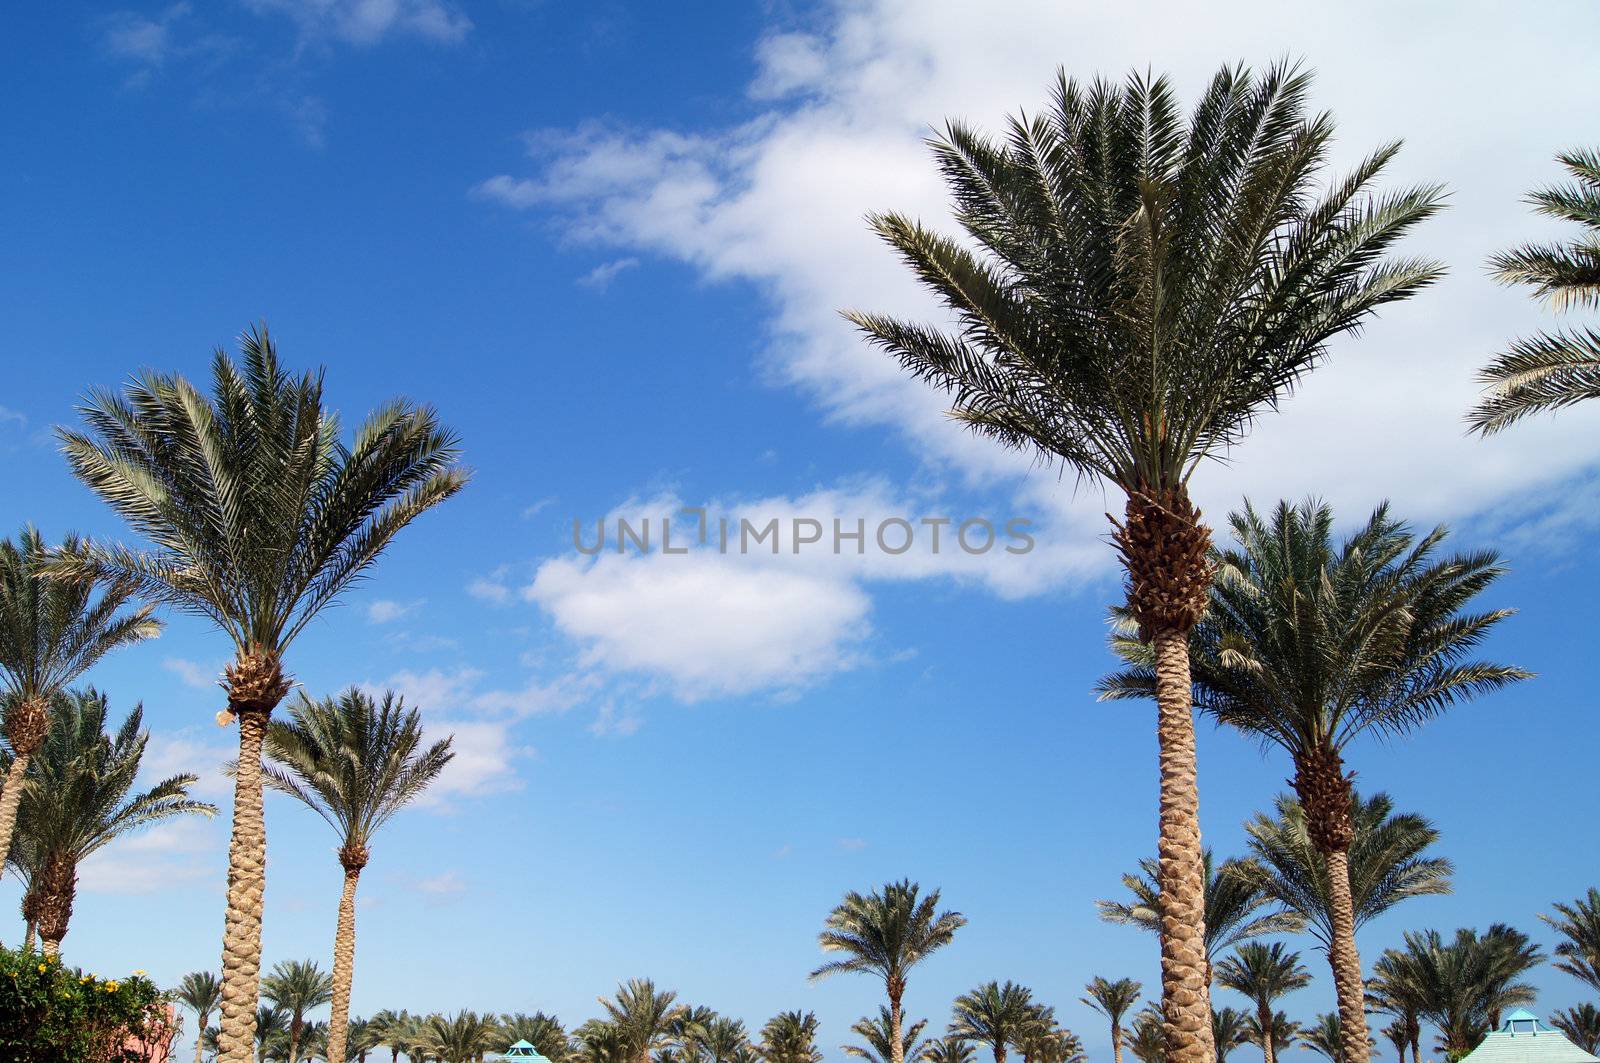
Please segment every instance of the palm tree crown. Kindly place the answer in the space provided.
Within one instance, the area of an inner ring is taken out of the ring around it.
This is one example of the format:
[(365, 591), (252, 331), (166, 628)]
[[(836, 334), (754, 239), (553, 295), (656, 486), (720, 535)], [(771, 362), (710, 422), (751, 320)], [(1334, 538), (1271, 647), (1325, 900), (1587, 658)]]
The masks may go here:
[(1586, 895), (1569, 904), (1557, 902), (1552, 905), (1558, 916), (1554, 918), (1541, 915), (1541, 919), (1562, 935), (1563, 939), (1554, 948), (1556, 968), (1578, 979), (1593, 990), (1600, 993), (1600, 890), (1591, 886)]
[[(1272, 1030), (1274, 1005), (1281, 996), (1305, 987), (1310, 983), (1310, 974), (1299, 961), (1299, 953), (1288, 950), (1281, 942), (1266, 943), (1250, 941), (1240, 944), (1234, 954), (1222, 960), (1216, 967), (1216, 976), (1219, 984), (1247, 996), (1256, 1006), (1255, 1031)], [(1275, 1041), (1270, 1037), (1258, 1037), (1257, 1042), (1263, 1049), (1264, 1063), (1275, 1063)]]
[(1143, 984), (1131, 978), (1124, 978), (1113, 981), (1098, 975), (1084, 987), (1087, 995), (1079, 1000), (1105, 1016), (1109, 1021), (1114, 1063), (1122, 1063), (1122, 1019), (1138, 1002)]
[[(851, 1031), (864, 1041), (865, 1045), (846, 1045), (841, 1048), (845, 1053), (866, 1060), (870, 1063), (889, 1063), (892, 1056), (894, 1032), (890, 1011), (887, 1006), (880, 1006), (877, 1016), (863, 1017), (851, 1026)], [(917, 1020), (906, 1026), (903, 1032), (903, 1050), (907, 1059), (914, 1061), (920, 1060), (929, 1045), (919, 1038), (927, 1025), (927, 1020)]]
[(333, 981), (331, 974), (321, 970), (314, 961), (281, 961), (262, 982), (262, 995), (268, 1002), (284, 1011), (288, 1017), (289, 1063), (298, 1063), (306, 1014), (332, 1001)]
[(952, 1036), (989, 1045), (996, 1063), (1005, 1063), (1008, 1048), (1037, 1021), (1038, 1011), (1029, 988), (1008, 981), (1003, 984), (991, 981), (955, 999), (952, 1009), (952, 1018), (948, 1032)]
[(1520, 978), (1543, 961), (1542, 951), (1521, 932), (1502, 924), (1494, 924), (1482, 935), (1471, 929), (1459, 929), (1449, 942), (1436, 931), (1406, 932), (1404, 949), (1387, 949), (1373, 966), (1373, 995), (1397, 1001), (1414, 1000), (1418, 1016), (1433, 1023), (1440, 1031), (1440, 1046), (1451, 1061), (1474, 1049), (1486, 1034), (1498, 1024), (1503, 1009), (1531, 1004), (1535, 998), (1534, 987)]
[(1560, 1011), (1552, 1012), (1550, 1023), (1584, 1051), (1594, 1054), (1600, 1047), (1600, 1010), (1594, 1003), (1585, 1003)]
[(598, 998), (616, 1031), (630, 1063), (649, 1063), (651, 1051), (670, 1035), (672, 1023), (684, 1009), (675, 1003), (677, 993), (667, 990), (657, 990), (653, 982), (647, 979), (632, 979), (620, 986), (614, 998)]
[(221, 992), (221, 982), (212, 971), (190, 973), (184, 976), (176, 992), (176, 999), (196, 1014), (196, 1063), (201, 1063), (204, 1044), (204, 1035), (211, 1015), (220, 1004)]
[(20, 843), (12, 852), (28, 862), (29, 886), (23, 901), (27, 922), (37, 925), (47, 953), (55, 953), (67, 930), (75, 897), (78, 867), (85, 859), (124, 835), (172, 817), (189, 814), (214, 816), (217, 807), (188, 797), (197, 777), (191, 774), (173, 775), (140, 792), (132, 792), (150, 735), (142, 726), (142, 706), (136, 705), (114, 733), (108, 733), (109, 707), (106, 696), (90, 688), (58, 695), (53, 699), (49, 734), (28, 767), (28, 785), (20, 800)]
[(795, 1010), (781, 1012), (768, 1021), (761, 1031), (760, 1046), (761, 1057), (768, 1063), (819, 1063), (823, 1057), (816, 1044), (816, 1036), (821, 1024), (814, 1013)]
[[(1539, 214), (1579, 224), (1583, 230), (1579, 238), (1567, 244), (1531, 244), (1494, 256), (1490, 263), (1499, 282), (1532, 288), (1534, 297), (1548, 299), (1554, 310), (1600, 306), (1600, 155), (1591, 150), (1573, 150), (1557, 156), (1574, 183), (1537, 190), (1528, 198)], [(1480, 373), (1480, 380), (1488, 386), (1487, 394), (1467, 418), (1472, 429), (1487, 436), (1537, 412), (1559, 409), (1600, 395), (1600, 333), (1586, 329), (1541, 334), (1516, 342)]]

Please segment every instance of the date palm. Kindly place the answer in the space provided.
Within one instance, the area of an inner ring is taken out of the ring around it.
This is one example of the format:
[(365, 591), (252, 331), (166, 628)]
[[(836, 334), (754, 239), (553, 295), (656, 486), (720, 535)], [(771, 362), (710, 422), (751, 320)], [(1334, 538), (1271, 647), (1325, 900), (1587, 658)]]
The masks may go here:
[(686, 1009), (675, 1004), (676, 992), (657, 990), (653, 982), (647, 979), (632, 979), (620, 986), (614, 998), (599, 998), (599, 1002), (605, 1010), (610, 1021), (615, 1027), (627, 1051), (629, 1063), (649, 1063), (652, 1052), (670, 1038), (673, 1021)]
[[(893, 1049), (894, 1024), (890, 1011), (886, 1006), (880, 1006), (877, 1017), (863, 1017), (851, 1026), (852, 1030), (866, 1045), (843, 1045), (842, 1052), (866, 1060), (870, 1063), (889, 1063)], [(928, 1047), (928, 1043), (921, 1040), (921, 1034), (927, 1024), (927, 1020), (919, 1020), (909, 1024), (903, 1032), (904, 1050), (907, 1059), (915, 1061), (920, 1060)]]
[(699, 1041), (703, 1057), (709, 1063), (734, 1063), (739, 1054), (750, 1047), (750, 1039), (745, 1024), (740, 1020), (723, 1016), (717, 1016), (704, 1025)]
[(331, 974), (323, 971), (313, 960), (280, 962), (262, 982), (262, 996), (274, 1006), (283, 1009), (289, 1017), (288, 1038), (288, 1063), (298, 1063), (300, 1045), (307, 1013), (328, 1004), (333, 998), (333, 980)]
[[(1539, 214), (1576, 223), (1583, 228), (1577, 240), (1563, 244), (1531, 244), (1494, 256), (1490, 263), (1499, 282), (1532, 288), (1534, 297), (1547, 299), (1554, 310), (1600, 306), (1600, 156), (1591, 150), (1572, 150), (1556, 157), (1575, 181), (1534, 192), (1528, 200)], [(1516, 342), (1479, 374), (1489, 390), (1467, 418), (1472, 429), (1486, 436), (1535, 413), (1562, 408), (1600, 395), (1600, 333), (1589, 329), (1545, 333)]]
[(1380, 306), (1413, 295), (1442, 273), (1432, 262), (1384, 258), (1393, 243), (1440, 207), (1440, 190), (1426, 186), (1375, 197), (1369, 190), (1399, 145), (1381, 147), (1345, 178), (1324, 185), (1333, 121), (1307, 110), (1310, 73), (1279, 63), (1258, 76), (1240, 66), (1219, 70), (1185, 120), (1169, 80), (1134, 74), (1121, 84), (1060, 79), (1048, 108), (1013, 120), (1000, 140), (951, 120), (932, 146), (973, 249), (897, 213), (873, 215), (871, 225), (958, 319), (954, 333), (867, 312), (846, 315), (913, 375), (952, 395), (952, 416), (981, 435), (1116, 488), (1127, 500), (1114, 536), (1127, 574), (1127, 607), (1159, 662), (1160, 880), (1172, 929), (1161, 938), (1164, 1014), (1174, 1063), (1211, 1063), (1210, 1012), (1204, 976), (1203, 873), (1188, 660), (1188, 632), (1206, 610), (1210, 582), (1209, 533), (1190, 497), (1190, 477), (1206, 457), (1219, 457), (1321, 361), (1330, 339), (1358, 329)]
[(1591, 887), (1586, 895), (1569, 904), (1557, 902), (1552, 905), (1557, 914), (1556, 918), (1540, 915), (1541, 919), (1562, 935), (1563, 939), (1554, 948), (1554, 967), (1578, 979), (1593, 991), (1600, 992), (1600, 889)]
[(636, 1063), (636, 1054), (629, 1046), (625, 1035), (618, 1023), (590, 1018), (573, 1032), (579, 1058), (585, 1063)]
[(414, 1043), (424, 1053), (445, 1063), (473, 1063), (482, 1059), (485, 1053), (494, 1051), (499, 1039), (498, 1025), (492, 1015), (481, 1014), (468, 1010), (463, 1010), (452, 1016), (432, 1015), (422, 1021)]
[[(340, 1062), (353, 1059), (356, 1063), (366, 1063), (366, 1057), (382, 1043), (378, 1039), (378, 1030), (371, 1021), (358, 1018), (354, 1018), (349, 1021), (346, 1029), (345, 1048)], [(335, 1063), (336, 1056), (326, 1045), (324, 1054), (329, 1063)]]
[(399, 810), (422, 794), (452, 759), (449, 738), (425, 746), (419, 712), (390, 691), (377, 698), (355, 687), (337, 697), (315, 701), (303, 694), (289, 710), (289, 719), (271, 721), (266, 734), (264, 775), (267, 786), (294, 797), (313, 810), (339, 834), (340, 846), (336, 853), (344, 874), (333, 949), (333, 987), (328, 1051), (333, 1058), (343, 1058), (355, 953), (355, 903), (359, 876), (370, 859), (372, 838)]
[[(288, 1041), (288, 1013), (282, 1009), (261, 1004), (257, 1010), (253, 1039), (255, 1058), (259, 1063), (275, 1058), (283, 1059), (280, 1048), (286, 1050)], [(218, 1050), (220, 1054), (220, 1030)]]
[[(125, 578), (106, 578), (97, 594), (87, 582), (70, 583), (48, 578), (52, 552), (36, 529), (25, 526), (16, 540), (0, 540), (0, 695), (4, 695), (3, 730), (12, 755), (0, 791), (0, 875), (10, 849), (29, 764), (49, 733), (51, 704), (73, 682), (112, 649), (156, 637), (160, 629), (151, 605), (129, 606), (138, 582)], [(68, 535), (61, 548), (65, 551), (80, 550), (83, 541)]]
[(261, 748), (268, 718), (292, 686), (283, 655), (316, 616), (370, 569), (401, 528), (463, 487), (467, 475), (456, 466), (457, 441), (430, 409), (395, 400), (376, 409), (347, 442), (337, 416), (325, 406), (321, 372), (295, 376), (283, 368), (264, 326), (241, 337), (242, 365), (219, 350), (213, 359), (210, 399), (179, 375), (143, 373), (122, 394), (97, 390), (80, 408), (87, 430), (59, 432), (64, 451), (75, 474), (155, 547), (150, 553), (106, 544), (65, 551), (53, 570), (66, 577), (135, 584), (144, 598), (204, 617), (228, 635), (235, 654), (223, 677), (228, 706), (218, 721), (239, 723), (239, 742), (224, 935), (220, 1063), (246, 1063), (259, 990), (265, 835), (262, 808)]
[(1212, 1029), (1214, 1042), (1217, 1047), (1217, 1063), (1226, 1063), (1227, 1058), (1233, 1049), (1250, 1042), (1249, 1027), (1249, 1017), (1243, 1012), (1226, 1007), (1221, 1009), (1213, 1009)]
[(1600, 1051), (1600, 1008), (1588, 1002), (1551, 1014), (1551, 1025), (1559, 1030), (1581, 1049), (1593, 1055)]
[[(1355, 944), (1350, 852), (1354, 837), (1351, 778), (1344, 769), (1345, 751), (1360, 737), (1404, 735), (1458, 704), (1530, 676), (1525, 670), (1473, 658), (1482, 642), (1511, 610), (1466, 611), (1504, 571), (1493, 552), (1438, 556), (1446, 531), (1441, 527), (1419, 538), (1380, 505), (1359, 530), (1335, 545), (1332, 508), (1310, 500), (1296, 505), (1281, 501), (1268, 519), (1249, 505), (1229, 521), (1238, 547), (1219, 553), (1210, 610), (1191, 635), (1192, 673), (1198, 706), (1219, 722), (1287, 753), (1295, 769), (1292, 780), (1311, 840), (1327, 867), (1330, 931), (1327, 944), (1344, 1027), (1365, 1029), (1361, 967)], [(1133, 666), (1101, 682), (1104, 697), (1154, 696), (1158, 677), (1148, 649), (1127, 633), (1116, 640), (1116, 648)], [(1351, 1038), (1349, 1063), (1368, 1063), (1365, 1038)]]
[(1056, 1024), (1053, 1008), (1036, 1005), (1033, 1019), (1014, 1039), (1013, 1044), (1025, 1063), (1084, 1063), (1086, 1056), (1080, 1039), (1069, 1030)]
[(770, 1019), (762, 1029), (759, 1048), (761, 1058), (768, 1063), (820, 1063), (823, 1057), (816, 1044), (816, 1037), (820, 1024), (814, 1013), (795, 1010), (782, 1012)]
[(201, 1063), (204, 1046), (204, 1032), (208, 1026), (211, 1014), (216, 1010), (220, 1002), (221, 988), (220, 982), (216, 975), (209, 971), (191, 973), (184, 976), (176, 992), (176, 999), (196, 1014), (196, 1032), (195, 1063)]
[(1345, 1063), (1347, 1058), (1344, 1045), (1344, 1032), (1340, 1017), (1337, 1013), (1323, 1013), (1316, 1016), (1316, 1021), (1301, 1030), (1300, 1035), (1301, 1043), (1307, 1048), (1321, 1055), (1331, 1063)]
[(1165, 1026), (1159, 1009), (1154, 1004), (1148, 1004), (1134, 1017), (1129, 1044), (1130, 1051), (1140, 1063), (1166, 1063), (1169, 1057)]
[[(1299, 954), (1286, 948), (1281, 942), (1265, 943), (1251, 941), (1240, 944), (1233, 955), (1222, 960), (1216, 967), (1217, 980), (1224, 987), (1235, 991), (1250, 999), (1256, 1006), (1256, 1029), (1271, 1029), (1276, 1001), (1286, 994), (1303, 988), (1310, 983), (1310, 974), (1299, 961)], [(1274, 1045), (1270, 1037), (1260, 1040), (1265, 1063), (1275, 1063)]]
[(809, 975), (813, 981), (840, 973), (864, 973), (881, 978), (887, 995), (892, 1029), (889, 1063), (905, 1063), (902, 1002), (910, 970), (934, 952), (950, 943), (956, 931), (967, 922), (959, 912), (938, 910), (941, 894), (937, 889), (922, 897), (919, 884), (903, 879), (864, 895), (851, 890), (829, 916), (817, 941), (824, 952), (841, 954), (843, 958), (822, 964)]
[(1122, 1040), (1123, 1036), (1122, 1019), (1138, 1002), (1143, 987), (1141, 983), (1131, 978), (1124, 978), (1113, 981), (1097, 976), (1085, 986), (1087, 996), (1080, 998), (1081, 1002), (1102, 1014), (1109, 1020), (1111, 1043), (1113, 1051), (1113, 1063), (1122, 1063)]
[[(1210, 848), (1203, 853), (1205, 934), (1204, 947), (1207, 986), (1211, 983), (1214, 958), (1237, 943), (1261, 936), (1297, 932), (1303, 928), (1303, 920), (1295, 913), (1282, 910), (1246, 861), (1228, 860), (1217, 866)], [(1140, 860), (1141, 874), (1123, 874), (1122, 882), (1132, 895), (1131, 901), (1100, 900), (1096, 903), (1103, 921), (1134, 926), (1159, 935), (1161, 928), (1157, 859)]]
[[(1403, 1018), (1396, 1018), (1380, 1030), (1380, 1036), (1387, 1040), (1395, 1050), (1397, 1054), (1397, 1063), (1407, 1063), (1407, 1051), (1413, 1043), (1412, 1032)], [(1369, 993), (1369, 1004), (1373, 1004), (1373, 996)]]
[(947, 1036), (942, 1038), (933, 1038), (926, 1042), (920, 1063), (974, 1063), (976, 1054), (975, 1050), (971, 1043), (958, 1037)]
[(1375, 996), (1415, 995), (1419, 1016), (1439, 1028), (1441, 1048), (1452, 1061), (1472, 1050), (1497, 1023), (1504, 1009), (1533, 1003), (1535, 989), (1520, 978), (1543, 961), (1542, 952), (1523, 933), (1503, 924), (1494, 924), (1482, 935), (1471, 929), (1459, 929), (1448, 942), (1437, 931), (1407, 932), (1403, 949), (1388, 949), (1372, 967)]
[(1300, 1043), (1299, 1038), (1301, 1030), (1300, 1024), (1291, 1021), (1282, 1010), (1273, 1012), (1264, 1023), (1259, 1015), (1246, 1019), (1246, 1032), (1250, 1042), (1263, 1049), (1264, 1057), (1269, 1050), (1273, 1059), (1280, 1058), (1284, 1052)]
[(150, 733), (142, 728), (142, 706), (136, 705), (115, 732), (108, 732), (109, 705), (105, 696), (91, 688), (55, 696), (48, 735), (29, 764), (26, 789), (20, 803), (18, 834), (26, 839), (20, 848), (33, 863), (23, 904), (25, 918), (38, 929), (45, 955), (56, 955), (68, 928), (75, 900), (79, 864), (125, 835), (181, 815), (215, 816), (216, 806), (189, 798), (189, 789), (198, 779), (190, 774), (173, 775), (142, 791), (133, 792)]
[(1036, 1022), (1038, 1013), (1029, 988), (1008, 981), (1003, 984), (992, 981), (956, 998), (952, 1008), (952, 1019), (948, 1028), (948, 1035), (989, 1045), (995, 1063), (1005, 1063), (1008, 1048)]
[[(384, 1009), (374, 1014), (369, 1021), (373, 1029), (377, 1046), (389, 1048), (391, 1053), (391, 1063), (398, 1063), (398, 1057), (404, 1047), (414, 1023), (413, 1017), (404, 1010), (397, 1012), (390, 1009)], [(551, 1057), (554, 1063), (561, 1062)]]
[(559, 1019), (543, 1012), (537, 1012), (531, 1015), (521, 1013), (500, 1015), (502, 1040), (510, 1045), (522, 1039), (533, 1045), (538, 1052), (553, 1063), (564, 1063), (570, 1047), (567, 1033)]

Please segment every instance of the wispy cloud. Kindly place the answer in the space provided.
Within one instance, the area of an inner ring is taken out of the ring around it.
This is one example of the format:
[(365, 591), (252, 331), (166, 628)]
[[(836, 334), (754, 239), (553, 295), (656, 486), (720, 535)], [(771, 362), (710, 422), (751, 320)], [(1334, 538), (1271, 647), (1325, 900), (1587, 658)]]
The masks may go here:
[(635, 257), (624, 257), (598, 265), (577, 280), (577, 285), (599, 291), (605, 291), (616, 277), (623, 272), (639, 265), (639, 259)]
[(391, 623), (413, 614), (423, 605), (424, 601), (420, 599), (407, 602), (403, 602), (387, 599), (378, 599), (368, 603), (365, 610), (367, 618), (370, 623), (379, 625)]
[(374, 45), (390, 37), (407, 36), (442, 44), (452, 44), (462, 41), (474, 26), (470, 18), (456, 6), (439, 0), (246, 0), (246, 6), (260, 13), (284, 15), (292, 20), (304, 37), (313, 40), (331, 40), (361, 46)]
[(223, 669), (219, 666), (213, 666), (178, 657), (168, 657), (161, 662), (164, 669), (177, 675), (186, 686), (197, 689), (215, 689), (223, 677)]

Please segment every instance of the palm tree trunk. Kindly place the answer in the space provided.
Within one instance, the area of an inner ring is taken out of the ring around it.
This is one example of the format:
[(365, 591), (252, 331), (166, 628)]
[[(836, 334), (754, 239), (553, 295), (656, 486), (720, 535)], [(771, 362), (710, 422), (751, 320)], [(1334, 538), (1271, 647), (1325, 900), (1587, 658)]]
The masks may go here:
[(1258, 1002), (1257, 1022), (1262, 1032), (1262, 1039), (1263, 1063), (1275, 1063), (1275, 1050), (1273, 1044), (1273, 1014), (1269, 1002), (1264, 998)]
[[(29, 697), (15, 703), (6, 721), (6, 737), (13, 753), (13, 760), (7, 772), (0, 796), (0, 864), (9, 852), (23, 790), (23, 782), (29, 762), (48, 734), (49, 724), (49, 702), (47, 698)], [(0, 877), (5, 869), (0, 865)]]
[(76, 863), (71, 856), (58, 851), (50, 854), (38, 872), (35, 884), (42, 902), (39, 907), (38, 928), (44, 954), (49, 957), (57, 956), (69, 924), (75, 898), (76, 876)]
[(904, 1063), (904, 1049), (902, 1029), (902, 999), (905, 986), (903, 980), (891, 980), (887, 984), (890, 1007), (890, 1063)]
[(298, 1063), (299, 1055), (298, 1056), (299, 1041), (303, 1028), (303, 1016), (296, 1014), (291, 1020), (289, 1035), (288, 1058), (288, 1063)]
[(223, 982), (217, 1058), (218, 1063), (249, 1063), (253, 1055), (259, 992), (262, 906), (264, 889), (265, 835), (262, 801), (261, 750), (269, 713), (253, 707), (237, 713), (240, 749), (235, 786), (223, 952)]
[(344, 881), (338, 910), (332, 974), (333, 983), (326, 1058), (343, 1063), (348, 1030), (349, 1009), (355, 950), (355, 901), (359, 876), (367, 861), (367, 851), (363, 848), (347, 847), (340, 850), (341, 865), (344, 869)]
[(1195, 737), (1191, 707), (1191, 679), (1186, 632), (1166, 628), (1154, 634), (1160, 775), (1158, 866), (1161, 905), (1162, 1001), (1169, 1063), (1212, 1063), (1215, 1059), (1206, 971), (1203, 850), (1201, 845)]
[(996, 1040), (993, 1045), (993, 1053), (994, 1063), (1005, 1063), (1007, 1055), (1006, 1044), (1004, 1040)]
[(209, 1020), (209, 1013), (197, 1013), (197, 1027), (195, 1051), (195, 1063), (203, 1063), (204, 1036)]
[(1113, 1051), (1113, 1063), (1122, 1063), (1121, 1027), (1114, 1019), (1111, 1025), (1111, 1040)]
[(30, 919), (26, 922), (24, 948), (25, 951), (32, 951), (36, 943), (36, 935), (37, 925), (36, 921)]

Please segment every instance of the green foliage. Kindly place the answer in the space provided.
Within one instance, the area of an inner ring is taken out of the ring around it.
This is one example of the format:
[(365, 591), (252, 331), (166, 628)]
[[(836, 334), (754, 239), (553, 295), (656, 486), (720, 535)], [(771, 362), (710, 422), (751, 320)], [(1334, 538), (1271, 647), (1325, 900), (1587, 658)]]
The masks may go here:
[[(1301, 931), (1304, 922), (1299, 915), (1275, 907), (1275, 900), (1246, 861), (1230, 859), (1217, 866), (1210, 848), (1203, 853), (1204, 873), (1205, 946), (1208, 961), (1235, 944), (1256, 937)], [(1102, 899), (1096, 902), (1103, 920), (1117, 924), (1134, 926), (1157, 934), (1160, 928), (1158, 870), (1155, 858), (1140, 860), (1141, 874), (1123, 874), (1122, 882), (1132, 895), (1131, 901), (1123, 902)]]
[(1556, 968), (1578, 979), (1591, 989), (1600, 993), (1600, 889), (1591, 887), (1586, 895), (1569, 904), (1557, 902), (1552, 905), (1558, 915), (1552, 917), (1540, 915), (1542, 919), (1564, 937), (1554, 948)]
[(169, 999), (141, 972), (113, 980), (67, 967), (32, 950), (13, 950), (0, 947), (0, 1059), (22, 1063), (138, 1063), (147, 1057), (128, 1045), (131, 1039), (140, 1039), (148, 1044), (169, 1043), (176, 1032), (164, 1009)]

